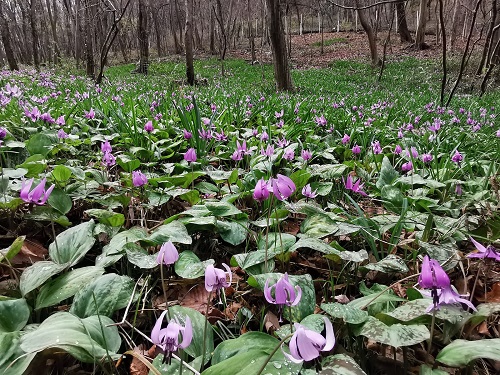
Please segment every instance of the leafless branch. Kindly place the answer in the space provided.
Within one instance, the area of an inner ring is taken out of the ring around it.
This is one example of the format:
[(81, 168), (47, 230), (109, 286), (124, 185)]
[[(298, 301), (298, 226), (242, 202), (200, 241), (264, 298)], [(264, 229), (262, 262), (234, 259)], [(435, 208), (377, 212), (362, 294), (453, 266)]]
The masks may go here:
[(394, 3), (398, 2), (398, 0), (386, 0), (382, 1), (372, 4), (360, 7), (345, 6), (337, 3), (331, 0), (326, 0), (331, 4), (340, 8), (352, 10), (362, 10), (367, 9), (381, 5), (387, 4)]

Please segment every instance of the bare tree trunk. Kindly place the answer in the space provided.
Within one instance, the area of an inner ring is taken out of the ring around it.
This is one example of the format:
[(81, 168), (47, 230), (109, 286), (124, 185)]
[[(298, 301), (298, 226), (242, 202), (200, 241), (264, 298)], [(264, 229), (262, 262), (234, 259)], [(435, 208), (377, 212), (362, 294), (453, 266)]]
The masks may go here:
[(94, 9), (95, 5), (89, 0), (85, 0), (84, 4), (85, 6), (85, 35), (86, 57), (86, 73), (89, 78), (95, 79), (95, 73), (94, 50), (93, 40), (94, 30), (93, 24), (94, 16)]
[(210, 53), (215, 56), (215, 12), (211, 4), (210, 7)]
[(248, 19), (247, 17), (248, 33), (249, 41), (251, 53), (252, 64), (257, 61), (256, 53), (255, 48), (255, 41), (252, 22), (251, 19), (250, 0), (247, 0), (247, 13)]
[(31, 31), (32, 40), (33, 58), (33, 63), (38, 71), (40, 66), (40, 61), (38, 45), (38, 33), (36, 25), (37, 16), (36, 15), (36, 4), (35, 0), (31, 0), (30, 3), (30, 14), (29, 12)]
[(55, 58), (55, 63), (59, 65), (61, 58), (61, 54), (60, 54), (58, 38), (56, 24), (57, 26), (57, 6), (55, 0), (52, 0), (53, 10), (53, 12), (51, 8), (50, 0), (46, 0), (47, 11), (51, 28), (53, 41), (54, 50)]
[(400, 0), (396, 2), (396, 8), (398, 24), (397, 26), (400, 37), (401, 42), (413, 43), (413, 40), (411, 34), (408, 29), (406, 16), (404, 0)]
[(19, 4), (22, 16), (22, 27), (24, 42), (21, 47), (22, 57), (22, 62), (27, 64), (31, 63), (32, 59), (32, 51), (30, 50), (29, 37), (28, 35), (29, 33), (28, 29), (29, 25), (29, 13), (26, 5), (22, 0)]
[(7, 20), (3, 12), (2, 6), (2, 2), (0, 2), (0, 29), (2, 42), (4, 46), (5, 53), (9, 66), (10, 70), (19, 70), (18, 65), (16, 60), (14, 54), (11, 43), (11, 39), (10, 32)]
[(427, 4), (429, 0), (420, 0), (419, 13), (418, 25), (416, 34), (415, 43), (415, 48), (419, 50), (429, 48), (425, 42), (425, 35), (427, 19)]
[[(228, 41), (227, 32), (227, 28), (224, 23), (222, 8), (221, 2), (220, 0), (216, 0), (216, 4), (217, 8), (214, 14), (216, 15), (216, 19), (218, 23), (221, 34), (220, 43), (221, 41), (220, 58), (221, 62), (222, 76), (226, 75), (225, 74), (224, 69), (224, 62), (227, 49), (227, 39)], [(231, 8), (233, 4), (231, 0)]]
[(192, 31), (193, 23), (193, 0), (185, 0), (185, 10), (186, 14), (185, 31), (185, 41), (186, 63), (186, 71), (187, 81), (190, 86), (194, 85), (195, 76), (194, 72), (193, 53), (193, 29)]
[(174, 40), (174, 44), (175, 52), (176, 54), (180, 54), (182, 49), (178, 39), (174, 21), (174, 5), (172, 0), (170, 3), (170, 25)]
[[(159, 21), (159, 17), (158, 13), (159, 9), (158, 8), (150, 8), (153, 10), (152, 14), (153, 18), (154, 30), (155, 28), (156, 44), (158, 58), (164, 55), (164, 52), (161, 43), (161, 37)], [(154, 0), (150, 0), (150, 7), (151, 7), (154, 2)]]
[(376, 41), (376, 37), (372, 28), (366, 16), (365, 10), (360, 9), (360, 0), (355, 0), (358, 16), (362, 27), (367, 35), (370, 50), (371, 60), (371, 64), (373, 67), (380, 66), (381, 61), (378, 55), (377, 45)]
[(146, 76), (148, 72), (149, 58), (149, 41), (147, 27), (148, 14), (147, 13), (147, 5), (145, 4), (145, 0), (139, 0), (138, 3), (139, 10), (138, 19), (138, 33), (139, 45), (140, 57), (138, 69), (136, 71), (137, 73), (146, 74)]
[(119, 32), (118, 37), (118, 41), (121, 52), (125, 63), (126, 63), (129, 61), (128, 50), (126, 47), (125, 40), (124, 42), (124, 37), (123, 33)]
[(269, 14), (269, 21), (271, 45), (273, 55), (274, 69), (274, 73), (277, 89), (281, 91), (293, 91), (294, 87), (291, 77), (288, 58), (286, 42), (282, 22), (282, 12), (280, 6), (280, 0), (267, 0), (267, 7)]
[(490, 46), (493, 42), (493, 31), (495, 27), (497, 20), (497, 0), (491, 0), (491, 18), (486, 37), (484, 47), (482, 53), (481, 59), (477, 69), (476, 74), (479, 75), (482, 73), (486, 63), (488, 59), (488, 51), (492, 51)]

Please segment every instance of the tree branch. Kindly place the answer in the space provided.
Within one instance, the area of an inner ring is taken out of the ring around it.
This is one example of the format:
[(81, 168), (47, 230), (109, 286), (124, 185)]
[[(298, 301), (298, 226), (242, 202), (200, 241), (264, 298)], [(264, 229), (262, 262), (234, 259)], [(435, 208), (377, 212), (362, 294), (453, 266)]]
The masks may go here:
[(360, 7), (354, 7), (341, 5), (331, 0), (326, 0), (333, 5), (343, 9), (356, 10), (362, 10), (367, 9), (381, 5), (387, 4), (394, 3), (398, 2), (398, 0), (386, 0), (378, 2), (373, 4)]

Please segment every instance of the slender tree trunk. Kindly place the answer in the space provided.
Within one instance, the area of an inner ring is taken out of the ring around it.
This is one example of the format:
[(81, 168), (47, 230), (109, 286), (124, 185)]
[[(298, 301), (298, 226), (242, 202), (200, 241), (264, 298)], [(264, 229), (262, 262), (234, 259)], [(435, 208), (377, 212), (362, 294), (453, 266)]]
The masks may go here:
[(10, 32), (7, 20), (4, 15), (2, 7), (2, 3), (0, 1), (0, 27), (1, 37), (9, 67), (12, 70), (19, 70), (18, 65), (16, 60), (14, 54), (11, 43), (11, 39)]
[(118, 39), (119, 47), (121, 51), (124, 62), (126, 63), (129, 61), (128, 50), (126, 46), (126, 44), (124, 40), (124, 36), (122, 32), (119, 32)]
[[(164, 56), (164, 52), (161, 43), (161, 37), (158, 12), (159, 11), (155, 11), (153, 7), (153, 22), (155, 31), (156, 43), (157, 53), (158, 57)], [(151, 0), (150, 7), (153, 1), (154, 0)]]
[(251, 17), (250, 0), (247, 0), (247, 16), (248, 16), (247, 20), (248, 32), (249, 42), (251, 53), (252, 64), (254, 64), (257, 60), (255, 48), (255, 43), (254, 32)]
[(420, 0), (419, 13), (418, 26), (415, 41), (415, 45), (416, 49), (424, 49), (428, 47), (425, 42), (425, 35), (427, 19), (427, 4), (429, 0)]
[(355, 0), (356, 7), (358, 8), (357, 11), (360, 22), (367, 36), (370, 50), (371, 60), (371, 64), (373, 67), (380, 66), (381, 61), (378, 55), (377, 45), (376, 41), (376, 37), (364, 10), (359, 9), (361, 6), (360, 0)]
[(170, 3), (170, 25), (174, 40), (175, 54), (180, 54), (182, 49), (177, 36), (177, 33), (174, 20), (174, 5), (172, 0)]
[(187, 81), (190, 86), (194, 85), (195, 77), (194, 71), (193, 54), (193, 29), (192, 31), (193, 23), (193, 0), (185, 0), (185, 10), (186, 14), (185, 29), (185, 41), (186, 63), (186, 71)]
[(55, 63), (59, 64), (61, 59), (61, 54), (60, 54), (58, 38), (57, 31), (57, 6), (55, 0), (52, 0), (53, 10), (51, 7), (50, 0), (46, 0), (47, 11), (51, 28), (54, 49), (55, 59)]
[[(216, 4), (217, 8), (215, 13), (221, 35), (220, 40), (220, 46), (221, 44), (220, 52), (220, 56), (222, 72), (222, 76), (226, 75), (225, 74), (224, 67), (225, 56), (227, 51), (228, 38), (227, 34), (229, 27), (224, 24), (223, 14), (221, 2), (220, 0), (216, 0)], [(232, 8), (233, 1), (229, 7)], [(231, 9), (230, 11), (229, 18), (231, 15)]]
[(401, 42), (413, 43), (413, 40), (411, 34), (408, 29), (405, 9), (405, 5), (404, 0), (400, 0), (396, 2), (396, 8), (398, 24), (397, 26), (398, 28), (398, 34), (399, 32)]
[(216, 54), (215, 49), (215, 12), (212, 6), (210, 4), (210, 52), (213, 56), (214, 55)]
[(493, 42), (493, 31), (497, 22), (497, 0), (491, 0), (491, 18), (486, 37), (484, 47), (482, 53), (481, 59), (476, 72), (477, 75), (481, 75), (488, 59), (488, 51), (492, 51), (490, 46)]
[(280, 91), (293, 91), (294, 88), (290, 72), (286, 42), (282, 22), (282, 13), (280, 5), (280, 0), (267, 0), (267, 7), (269, 15), (269, 21), (271, 46), (273, 54), (274, 69), (274, 73), (277, 89)]
[(31, 31), (32, 40), (33, 58), (33, 63), (38, 71), (40, 66), (40, 61), (38, 45), (38, 34), (36, 22), (37, 18), (36, 13), (36, 4), (35, 0), (31, 0), (30, 3), (30, 14), (29, 12)]
[(94, 49), (93, 41), (94, 29), (95, 29), (93, 23), (94, 17), (94, 9), (95, 5), (89, 0), (85, 0), (84, 4), (85, 6), (85, 47), (86, 53), (86, 73), (89, 78), (95, 79), (95, 72)]
[(32, 60), (32, 52), (31, 47), (29, 41), (29, 29), (28, 31), (29, 25), (29, 12), (25, 3), (22, 0), (19, 4), (22, 16), (22, 30), (23, 38), (24, 42), (23, 42), (21, 47), (22, 55), (22, 62), (26, 64), (30, 64)]
[(140, 57), (139, 66), (136, 72), (143, 74), (148, 74), (149, 56), (149, 43), (147, 27), (148, 14), (147, 13), (147, 7), (144, 0), (139, 0), (138, 29), (139, 49), (140, 53)]

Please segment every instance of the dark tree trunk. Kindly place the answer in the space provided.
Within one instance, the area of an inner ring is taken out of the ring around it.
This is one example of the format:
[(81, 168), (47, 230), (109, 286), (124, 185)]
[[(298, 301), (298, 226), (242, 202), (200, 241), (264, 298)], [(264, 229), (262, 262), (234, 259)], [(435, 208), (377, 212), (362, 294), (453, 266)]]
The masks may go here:
[(22, 47), (20, 48), (22, 53), (22, 62), (27, 64), (31, 63), (32, 59), (32, 52), (30, 49), (29, 38), (28, 33), (29, 35), (29, 13), (25, 3), (22, 0), (19, 4), (20, 6), (22, 17), (22, 28), (24, 43), (22, 43)]
[(357, 9), (358, 16), (363, 29), (367, 35), (370, 51), (371, 59), (371, 63), (373, 67), (380, 66), (381, 62), (380, 57), (379, 59), (378, 53), (375, 34), (367, 18), (365, 11), (360, 9), (360, 1), (356, 0), (355, 2)]
[[(161, 43), (161, 37), (159, 21), (158, 10), (153, 9), (153, 21), (155, 32), (157, 53), (158, 57), (164, 56), (164, 52)], [(153, 0), (152, 0), (150, 4), (150, 7), (153, 2)]]
[(282, 22), (282, 13), (280, 5), (280, 0), (267, 0), (267, 5), (269, 16), (270, 34), (271, 46), (273, 54), (274, 69), (274, 73), (277, 89), (280, 91), (293, 91), (293, 84), (288, 63), (288, 58), (287, 47)]
[(214, 55), (216, 54), (215, 49), (215, 12), (210, 3), (210, 52), (213, 56)]
[(248, 16), (247, 20), (248, 32), (249, 42), (251, 53), (252, 64), (254, 64), (257, 60), (255, 48), (255, 41), (252, 22), (251, 17), (250, 0), (247, 0), (247, 16)]
[(408, 29), (406, 16), (404, 0), (400, 0), (396, 2), (396, 9), (398, 21), (398, 34), (399, 32), (401, 42), (413, 43), (413, 40), (411, 34)]
[(193, 0), (185, 0), (185, 10), (186, 14), (185, 29), (185, 41), (186, 63), (186, 69), (187, 81), (189, 85), (194, 85), (195, 79), (193, 59)]
[(94, 29), (95, 29), (93, 24), (94, 16), (94, 5), (91, 0), (85, 0), (85, 26), (86, 64), (86, 73), (89, 78), (95, 79), (95, 72), (94, 49), (93, 41)]
[(9, 66), (10, 70), (19, 70), (18, 65), (16, 60), (14, 54), (11, 43), (11, 39), (10, 32), (7, 20), (4, 15), (2, 7), (2, 3), (0, 1), (0, 29), (2, 42), (4, 46), (5, 53)]
[(481, 59), (476, 72), (477, 75), (481, 75), (486, 64), (488, 60), (488, 52), (492, 50), (490, 46), (493, 42), (493, 34), (495, 26), (497, 22), (497, 0), (491, 0), (491, 18), (487, 33), (484, 47), (482, 53)]
[(36, 22), (37, 18), (36, 13), (36, 4), (35, 0), (31, 0), (30, 3), (30, 14), (29, 12), (31, 31), (32, 40), (33, 58), (33, 62), (37, 71), (40, 65), (40, 61), (38, 45), (38, 34)]
[(174, 40), (174, 44), (175, 52), (176, 54), (180, 54), (182, 49), (177, 36), (177, 33), (174, 20), (174, 5), (172, 1), (170, 3), (170, 25)]
[(149, 43), (147, 27), (147, 20), (148, 18), (145, 0), (139, 0), (138, 30), (138, 34), (140, 55), (139, 68), (138, 66), (137, 72), (143, 74), (148, 74), (149, 56)]
[(429, 48), (425, 42), (425, 34), (426, 30), (427, 16), (428, 0), (420, 0), (418, 26), (416, 34), (415, 43), (415, 48), (419, 50)]
[(61, 57), (57, 32), (57, 6), (55, 0), (52, 1), (52, 10), (51, 7), (50, 0), (46, 0), (46, 3), (48, 15), (52, 33), (54, 49), (55, 59), (55, 63), (60, 64)]

